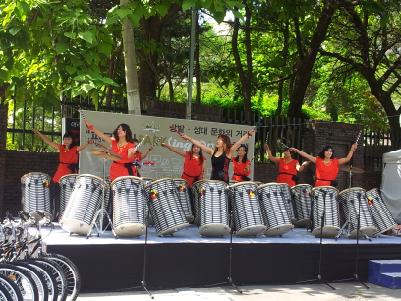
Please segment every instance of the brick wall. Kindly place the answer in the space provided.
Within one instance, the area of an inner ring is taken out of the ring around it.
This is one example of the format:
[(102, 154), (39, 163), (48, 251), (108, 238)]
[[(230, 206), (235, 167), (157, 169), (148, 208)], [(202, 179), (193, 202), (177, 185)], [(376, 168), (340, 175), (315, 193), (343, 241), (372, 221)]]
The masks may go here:
[(21, 209), (21, 187), (20, 180), (23, 175), (30, 172), (43, 172), (52, 176), (56, 168), (58, 160), (58, 153), (14, 151), (0, 151), (0, 211), (1, 209), (0, 215), (3, 216), (6, 210), (16, 212)]

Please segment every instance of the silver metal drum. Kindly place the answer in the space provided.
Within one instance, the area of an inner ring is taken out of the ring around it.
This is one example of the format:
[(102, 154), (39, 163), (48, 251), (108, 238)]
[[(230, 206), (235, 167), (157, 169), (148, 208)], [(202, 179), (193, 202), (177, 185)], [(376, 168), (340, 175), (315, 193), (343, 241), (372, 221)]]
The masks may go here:
[(91, 224), (98, 210), (100, 209), (103, 198), (106, 193), (107, 187), (106, 183), (99, 177), (87, 174), (82, 174), (77, 177), (75, 186), (60, 222), (62, 228), (68, 232), (83, 235), (87, 235), (91, 228)]
[(200, 212), (200, 222), (199, 231), (202, 236), (223, 236), (230, 233), (231, 229), (229, 225), (228, 210), (228, 199), (226, 190), (227, 184), (224, 182), (216, 180), (205, 180), (200, 187), (200, 196), (199, 200)]
[(374, 223), (380, 233), (384, 233), (392, 229), (397, 225), (393, 217), (383, 201), (380, 194), (379, 189), (375, 188), (366, 192), (369, 207), (370, 207)]
[(169, 235), (182, 229), (189, 226), (186, 220), (185, 215), (180, 202), (176, 184), (174, 183), (173, 179), (168, 178), (164, 178), (152, 182), (145, 186), (145, 190), (149, 201), (149, 209), (155, 225), (156, 230), (159, 236)]
[(257, 189), (257, 193), (260, 206), (264, 223), (267, 227), (267, 230), (263, 233), (267, 236), (277, 236), (282, 235), (287, 232), (293, 229), (294, 225), (292, 225), (282, 193), (282, 186), (278, 183), (268, 183), (259, 185)]
[(144, 183), (141, 178), (133, 176), (123, 176), (116, 179), (111, 183), (111, 187), (113, 198), (113, 222), (115, 234), (122, 237), (136, 237), (144, 234), (145, 230), (145, 205)]
[(194, 224), (198, 226), (200, 225), (200, 205), (201, 189), (202, 185), (206, 180), (201, 180), (194, 182), (191, 189), (192, 189), (193, 204), (194, 220)]
[(69, 174), (60, 178), (59, 184), (60, 188), (60, 216), (62, 216), (68, 203), (72, 193), (73, 192), (75, 183), (78, 176), (78, 174)]
[(49, 187), (51, 179), (49, 175), (39, 172), (31, 172), (21, 177), (22, 201), (22, 205), (23, 211), (27, 212), (33, 215), (38, 214), (40, 217), (42, 213), (51, 218), (52, 214), (52, 206), (51, 204)]
[(360, 228), (359, 232), (360, 236), (372, 236), (378, 232), (378, 230), (375, 226), (373, 220), (368, 203), (366, 193), (364, 189), (359, 187), (355, 187), (347, 189), (340, 192), (338, 198), (339, 204), (342, 211), (346, 223), (347, 221), (351, 237), (357, 237), (358, 215), (358, 211), (360, 218)]
[[(333, 238), (337, 236), (340, 230), (340, 219), (339, 208), (337, 200), (338, 190), (331, 186), (321, 186), (313, 188), (311, 192), (312, 196), (313, 203), (312, 208), (312, 220), (313, 228), (312, 232), (316, 237), (320, 237), (321, 232), (322, 233), (322, 237)], [(324, 224), (322, 230), (321, 227), (322, 222), (321, 218), (324, 211)]]
[(184, 212), (186, 219), (189, 223), (193, 222), (194, 218), (193, 212), (192, 211), (190, 190), (186, 181), (183, 179), (175, 178), (177, 179), (173, 179), (175, 184), (176, 184), (179, 198), (179, 200), (184, 211)]
[(229, 200), (232, 206), (235, 229), (237, 236), (256, 236), (263, 233), (266, 229), (266, 227), (263, 223), (262, 213), (261, 212), (256, 191), (257, 187), (257, 184), (253, 182), (248, 181), (234, 184), (228, 187), (228, 192)]
[(308, 184), (299, 184), (291, 188), (291, 191), (295, 207), (296, 221), (293, 225), (300, 227), (309, 227), (311, 223), (311, 217), (312, 199), (311, 194), (312, 186)]
[(285, 183), (277, 183), (277, 185), (280, 185), (281, 191), (280, 193), (289, 216), (291, 222), (295, 222), (296, 220), (294, 210), (293, 202), (292, 198), (291, 189), (289, 185)]

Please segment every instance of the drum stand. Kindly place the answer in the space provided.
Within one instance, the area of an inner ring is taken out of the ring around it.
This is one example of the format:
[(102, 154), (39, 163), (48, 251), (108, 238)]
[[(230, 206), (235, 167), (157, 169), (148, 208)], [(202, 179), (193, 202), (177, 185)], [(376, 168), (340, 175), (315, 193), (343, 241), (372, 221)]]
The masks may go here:
[(226, 277), (227, 281), (211, 285), (211, 286), (215, 286), (227, 284), (231, 285), (238, 293), (242, 294), (243, 292), (234, 282), (232, 278), (232, 255), (233, 243), (232, 245), (233, 237), (233, 212), (231, 208), (229, 216), (230, 224), (230, 234), (229, 253), (229, 270), (227, 278)]
[(323, 280), (321, 274), (322, 255), (322, 251), (323, 243), (322, 245), (323, 230), (325, 218), (326, 206), (326, 196), (327, 192), (323, 190), (322, 192), (323, 196), (323, 210), (320, 217), (321, 221), (320, 227), (320, 231), (319, 252), (318, 273), (316, 279), (314, 279), (296, 282), (299, 284), (302, 283), (312, 283), (316, 282), (320, 283), (325, 284), (333, 290), (337, 290), (335, 288), (326, 281)]
[[(86, 237), (89, 238), (92, 234), (93, 227), (95, 227), (97, 235), (99, 238), (99, 234), (104, 234), (108, 226), (111, 226), (111, 230), (114, 236), (114, 237), (119, 238), (118, 237), (114, 231), (113, 223), (112, 222), (109, 214), (104, 206), (105, 204), (105, 185), (104, 185), (103, 184), (102, 191), (102, 199), (101, 206), (100, 210), (97, 211), (94, 217), (89, 230)], [(106, 160), (107, 159), (103, 158), (103, 181), (106, 185), (106, 174), (105, 176), (106, 169), (105, 164), (106, 166)], [(105, 215), (108, 220), (108, 222), (105, 227), (104, 224), (104, 219)]]

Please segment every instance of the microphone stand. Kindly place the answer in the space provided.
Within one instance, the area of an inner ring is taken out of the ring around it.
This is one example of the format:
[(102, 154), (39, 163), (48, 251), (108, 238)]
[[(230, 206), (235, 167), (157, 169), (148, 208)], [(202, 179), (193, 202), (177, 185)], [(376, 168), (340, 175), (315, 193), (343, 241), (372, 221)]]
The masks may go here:
[[(150, 208), (148, 208), (146, 216), (145, 225), (146, 229), (145, 230), (145, 238), (144, 247), (143, 266), (142, 275), (141, 286), (144, 291), (146, 291), (151, 299), (154, 299), (154, 297), (151, 292), (147, 289), (146, 277), (147, 257), (147, 246), (148, 234), (149, 218), (150, 212)], [(145, 205), (148, 206), (148, 205), (149, 204)]]
[[(316, 279), (314, 279), (296, 282), (299, 284), (304, 283), (319, 283), (327, 285), (327, 286), (333, 290), (337, 289), (331, 285), (326, 281), (322, 279), (321, 270), (322, 262), (323, 246), (322, 242), (323, 234), (323, 229), (325, 221), (326, 203), (326, 198), (327, 192), (323, 190), (322, 189), (323, 201), (323, 210), (320, 217), (321, 222), (320, 227), (320, 232), (319, 251), (318, 272)], [(315, 201), (318, 202), (318, 196), (315, 196)]]

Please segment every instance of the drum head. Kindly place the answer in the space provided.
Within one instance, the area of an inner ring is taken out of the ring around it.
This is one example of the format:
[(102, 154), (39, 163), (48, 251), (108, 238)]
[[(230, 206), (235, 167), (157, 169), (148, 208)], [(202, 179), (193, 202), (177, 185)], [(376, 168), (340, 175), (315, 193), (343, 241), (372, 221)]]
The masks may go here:
[(208, 223), (210, 224), (206, 224), (199, 227), (199, 232), (201, 236), (210, 237), (220, 237), (229, 234), (231, 230), (229, 226), (225, 224), (217, 223)]
[(62, 219), (60, 223), (61, 227), (66, 231), (70, 233), (72, 233), (85, 236), (88, 234), (91, 228), (90, 225), (89, 225), (82, 221), (80, 221), (76, 219)]
[(114, 230), (116, 235), (120, 237), (137, 237), (143, 235), (145, 232), (146, 228), (144, 224), (136, 223), (127, 223), (117, 226)]
[(180, 230), (190, 226), (190, 224), (188, 223), (182, 223), (178, 225), (176, 225), (165, 230), (163, 230), (158, 233), (158, 236), (164, 236), (171, 235), (176, 232)]
[(279, 236), (284, 234), (288, 232), (294, 228), (294, 225), (290, 224), (283, 224), (278, 226), (277, 226), (267, 229), (264, 234), (266, 236)]
[(257, 185), (255, 182), (249, 181), (244, 181), (242, 182), (238, 182), (234, 184), (227, 186), (227, 188), (233, 188), (241, 186), (250, 185), (254, 185), (256, 189)]
[(240, 230), (236, 231), (236, 235), (240, 236), (241, 237), (257, 236), (263, 233), (268, 228), (264, 225), (253, 225), (244, 228)]
[(142, 178), (134, 176), (123, 176), (119, 177), (112, 181), (111, 185), (112, 187), (114, 183), (125, 180), (125, 179), (129, 179), (133, 180), (137, 182), (143, 182)]
[(319, 228), (315, 228), (312, 232), (313, 235), (315, 235), (315, 237), (320, 237), (320, 234), (322, 234), (322, 237), (325, 238), (334, 238), (339, 234), (340, 228), (335, 226), (330, 226), (326, 225), (328, 226), (324, 226), (322, 230), (321, 230), (320, 226)]
[(80, 175), (78, 174), (68, 174), (63, 176), (62, 176), (59, 181), (60, 183), (64, 181), (68, 181), (70, 179), (74, 179), (78, 176)]

